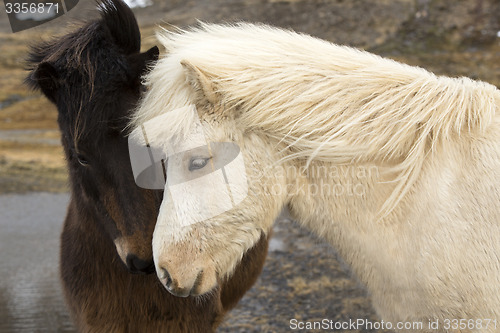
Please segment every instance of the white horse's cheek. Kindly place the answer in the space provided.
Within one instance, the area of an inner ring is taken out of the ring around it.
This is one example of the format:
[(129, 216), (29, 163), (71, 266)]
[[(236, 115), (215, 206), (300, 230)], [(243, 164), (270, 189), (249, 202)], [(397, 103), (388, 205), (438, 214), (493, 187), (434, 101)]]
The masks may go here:
[(153, 235), (152, 245), (154, 262), (157, 264), (161, 258), (167, 254), (166, 252), (168, 247), (177, 240), (182, 237), (182, 228), (176, 227), (176, 217), (177, 215), (170, 199), (168, 188), (166, 188), (164, 192), (164, 198), (160, 207)]
[(166, 222), (164, 216), (165, 216), (164, 211), (165, 202), (162, 202), (153, 235), (152, 245), (153, 253), (153, 258), (158, 273), (158, 264), (160, 259), (163, 255), (166, 247), (165, 240), (168, 236), (165, 231), (167, 230)]
[(161, 236), (156, 228), (153, 234), (152, 248), (153, 250), (153, 259), (156, 269), (157, 272), (161, 272), (160, 271), (158, 264), (162, 253), (162, 243), (160, 242)]

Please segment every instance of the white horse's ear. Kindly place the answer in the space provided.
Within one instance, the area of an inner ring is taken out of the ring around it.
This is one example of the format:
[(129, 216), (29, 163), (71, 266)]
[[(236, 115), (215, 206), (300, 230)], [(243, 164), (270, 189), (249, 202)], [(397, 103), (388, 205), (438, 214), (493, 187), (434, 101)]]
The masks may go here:
[(212, 104), (216, 104), (216, 96), (214, 84), (210, 80), (207, 74), (204, 73), (201, 69), (189, 62), (184, 59), (181, 63), (185, 70), (188, 81), (199, 95), (199, 100)]

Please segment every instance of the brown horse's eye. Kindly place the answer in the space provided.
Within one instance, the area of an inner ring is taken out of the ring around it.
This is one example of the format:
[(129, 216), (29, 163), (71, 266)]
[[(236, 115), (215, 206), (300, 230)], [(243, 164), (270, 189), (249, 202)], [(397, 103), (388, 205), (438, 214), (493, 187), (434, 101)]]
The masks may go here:
[(77, 159), (79, 163), (83, 166), (87, 166), (89, 165), (89, 161), (88, 160), (85, 156), (81, 154), (77, 154)]

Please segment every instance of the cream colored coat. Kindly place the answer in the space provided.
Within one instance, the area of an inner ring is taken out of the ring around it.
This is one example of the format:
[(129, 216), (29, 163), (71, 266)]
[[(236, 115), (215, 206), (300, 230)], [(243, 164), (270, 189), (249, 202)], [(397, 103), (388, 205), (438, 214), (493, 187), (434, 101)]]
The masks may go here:
[[(351, 48), (339, 46), (307, 36), (266, 26), (242, 24), (234, 26), (206, 25), (192, 31), (164, 32), (158, 35), (168, 52), (145, 79), (150, 89), (131, 125), (136, 126), (156, 116), (191, 103), (196, 104), (208, 141), (232, 141), (239, 145), (244, 156), (249, 189), (248, 197), (233, 210), (183, 229), (175, 222), (173, 207), (168, 200), (163, 202), (153, 240), (154, 257), (160, 280), (172, 279), (178, 288), (190, 288), (192, 295), (204, 294), (216, 286), (218, 279), (230, 275), (243, 253), (253, 246), (262, 232), (267, 232), (283, 206), (287, 205), (300, 223), (331, 243), (368, 289), (378, 314), (386, 321), (422, 321), (425, 328), (429, 320), (439, 319), (441, 332), (446, 319), (497, 319), (497, 329), (491, 323), (485, 332), (500, 332), (500, 118), (498, 114), (500, 92), (492, 85), (463, 78), (440, 77), (419, 68), (405, 65)], [(152, 142), (160, 145), (188, 127), (192, 120), (185, 116), (166, 124), (149, 136)]]

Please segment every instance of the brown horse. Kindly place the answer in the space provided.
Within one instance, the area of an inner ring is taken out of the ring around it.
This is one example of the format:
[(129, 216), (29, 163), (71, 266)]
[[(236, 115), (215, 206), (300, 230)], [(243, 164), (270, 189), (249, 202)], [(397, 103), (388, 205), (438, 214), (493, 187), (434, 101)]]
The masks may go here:
[(119, 0), (107, 0), (99, 5), (101, 12), (100, 19), (87, 23), (74, 32), (32, 48), (29, 58), (30, 72), (27, 82), (31, 87), (41, 90), (57, 107), (59, 125), (70, 177), (71, 197), (61, 238), (60, 272), (66, 299), (77, 327), (81, 331), (104, 332), (209, 332), (214, 330), (221, 321), (225, 312), (232, 308), (253, 284), (261, 271), (267, 251), (267, 239), (263, 238), (258, 245), (246, 254), (232, 279), (222, 282), (221, 288), (207, 296), (183, 298), (174, 297), (164, 289), (154, 274), (151, 247), (153, 231), (162, 197), (162, 192), (141, 189), (135, 185), (130, 165), (127, 141), (124, 131), (130, 111), (139, 100), (142, 87), (140, 78), (149, 64), (157, 59), (159, 49), (155, 47), (144, 53), (140, 53), (140, 32), (132, 11)]

